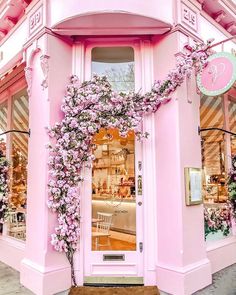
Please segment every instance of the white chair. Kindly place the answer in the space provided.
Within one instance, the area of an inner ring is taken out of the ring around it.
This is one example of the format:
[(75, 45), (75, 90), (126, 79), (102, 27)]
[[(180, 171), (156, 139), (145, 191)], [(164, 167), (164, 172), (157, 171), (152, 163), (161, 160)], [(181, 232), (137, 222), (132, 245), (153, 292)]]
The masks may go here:
[(25, 221), (23, 222), (19, 222), (17, 217), (17, 213), (19, 212), (9, 212), (9, 235), (19, 239), (25, 240), (26, 234), (25, 218), (25, 214), (21, 221)]
[[(96, 231), (92, 232), (92, 237), (96, 238), (95, 239), (95, 249), (98, 250), (99, 246), (106, 246), (106, 245), (110, 246), (110, 241), (109, 239), (110, 233), (109, 233), (112, 221), (112, 218), (113, 214), (109, 213), (101, 212), (97, 212)], [(99, 244), (99, 241), (100, 237), (107, 237), (108, 243), (105, 245), (103, 245)]]

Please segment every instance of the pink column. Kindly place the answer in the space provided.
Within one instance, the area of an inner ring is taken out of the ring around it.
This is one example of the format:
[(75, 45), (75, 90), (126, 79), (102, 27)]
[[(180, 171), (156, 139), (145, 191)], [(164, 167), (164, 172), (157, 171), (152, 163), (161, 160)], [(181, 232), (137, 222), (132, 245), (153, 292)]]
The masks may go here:
[[(28, 190), (27, 195), (27, 234), (25, 254), (21, 267), (21, 283), (38, 295), (45, 295), (54, 294), (69, 288), (71, 284), (70, 271), (70, 267), (65, 255), (54, 251), (50, 243), (51, 236), (57, 223), (56, 216), (50, 212), (47, 207), (47, 203), (48, 195), (47, 191), (48, 175), (48, 152), (45, 147), (49, 140), (45, 127), (55, 123), (61, 116), (60, 106), (65, 92), (65, 87), (68, 82), (68, 78), (71, 73), (72, 62), (71, 57), (71, 46), (58, 38), (48, 34), (45, 34), (37, 40), (37, 44), (33, 43), (33, 45), (27, 48), (27, 57), (28, 66), (32, 68), (32, 84), (30, 87), (30, 75), (28, 79), (31, 94), (29, 99), (30, 125), (31, 134), (29, 142)], [(40, 86), (44, 80), (44, 89)]]
[[(193, 78), (188, 84), (185, 82), (175, 93), (172, 101), (160, 108), (156, 115), (156, 133), (157, 177), (156, 181), (157, 189), (157, 284), (160, 289), (166, 292), (177, 295), (189, 295), (211, 283), (211, 267), (209, 261), (206, 256), (206, 248), (204, 238), (204, 230), (203, 205), (185, 206), (185, 190), (184, 167), (201, 167), (201, 154), (200, 137), (198, 134), (199, 118), (199, 97), (196, 92), (194, 73)], [(161, 40), (157, 40), (154, 52), (155, 70), (155, 79), (164, 78), (170, 69), (175, 68), (175, 55), (182, 47), (181, 41), (185, 37), (181, 33), (176, 32)]]

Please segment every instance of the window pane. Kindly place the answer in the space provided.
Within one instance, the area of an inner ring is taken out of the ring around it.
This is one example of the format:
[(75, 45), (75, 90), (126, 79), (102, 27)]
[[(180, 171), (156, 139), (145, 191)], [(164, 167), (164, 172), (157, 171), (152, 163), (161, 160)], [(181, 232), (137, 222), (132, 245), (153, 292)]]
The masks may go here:
[[(7, 101), (3, 101), (5, 102), (0, 103), (0, 134), (6, 131), (7, 129)], [(0, 135), (0, 159), (1, 157), (2, 156), (6, 157), (6, 135)], [(0, 225), (0, 233), (2, 233), (3, 227), (1, 222)], [(3, 216), (2, 215), (2, 212), (0, 212), (0, 220)], [(2, 206), (2, 202), (0, 199), (0, 207)], [(3, 192), (0, 192), (0, 196), (1, 198), (1, 193)], [(1, 174), (0, 176), (1, 178)]]
[[(236, 133), (236, 98), (231, 98), (231, 100), (229, 102), (229, 126), (231, 132)], [(235, 136), (231, 136), (231, 153), (232, 155), (236, 155), (236, 138)]]
[(99, 75), (106, 75), (114, 90), (121, 92), (126, 92), (134, 90), (134, 50), (130, 47), (97, 47), (92, 50), (92, 73), (95, 73)]
[[(202, 157), (203, 179), (203, 190), (205, 213), (205, 233), (207, 234), (206, 239), (208, 241), (223, 239), (225, 237), (222, 230), (225, 228), (220, 227), (219, 221), (216, 226), (217, 230), (213, 233), (208, 231), (208, 216), (217, 216), (226, 210), (226, 202), (228, 198), (226, 183), (226, 169), (225, 165), (226, 161), (225, 136), (223, 132), (216, 130), (209, 130), (201, 133), (202, 143)], [(200, 124), (201, 128), (209, 128), (213, 127), (224, 128), (223, 98), (219, 97), (210, 97), (204, 96), (201, 98), (200, 119)], [(225, 221), (221, 222), (226, 225)]]
[(217, 134), (217, 131), (213, 131), (210, 136), (203, 138), (202, 143), (202, 155), (203, 173), (204, 177), (203, 181), (204, 197), (204, 201), (207, 203), (219, 203), (226, 202), (228, 198), (227, 193), (225, 182), (225, 167), (224, 144), (224, 138), (222, 134)]
[[(25, 235), (26, 225), (25, 223), (26, 207), (27, 175), (28, 147), (28, 135), (19, 133), (11, 133), (11, 171), (10, 194), (10, 203), (11, 209), (10, 218), (10, 222), (8, 230), (9, 234), (10, 235), (16, 238), (25, 239)], [(25, 90), (20, 92), (13, 97), (12, 104), (12, 129), (24, 131), (28, 131), (28, 122), (29, 118), (28, 107), (28, 97)]]
[[(221, 203), (227, 201), (227, 192), (225, 184), (225, 143), (224, 134), (220, 131), (214, 130), (209, 131), (201, 133), (202, 141), (202, 163), (204, 174), (203, 187), (203, 191), (206, 203)], [(222, 97), (211, 97), (203, 96), (201, 100), (201, 109), (200, 113), (201, 117), (201, 128), (208, 128), (213, 127), (224, 128), (224, 118), (222, 101)]]
[[(5, 102), (0, 103), (0, 134), (6, 131), (7, 129), (7, 101), (3, 101)], [(3, 142), (6, 143), (6, 135), (2, 135), (1, 137), (0, 135), (0, 142), (2, 142), (2, 143), (0, 147), (0, 148), (6, 145), (3, 145)]]
[(136, 224), (135, 179), (135, 140), (134, 133), (130, 132), (126, 138), (121, 138), (117, 129), (111, 129), (107, 130), (101, 129), (94, 139), (95, 149), (94, 154), (96, 158), (93, 165), (92, 174), (92, 250), (98, 251), (103, 250), (127, 250), (131, 251), (136, 249)]

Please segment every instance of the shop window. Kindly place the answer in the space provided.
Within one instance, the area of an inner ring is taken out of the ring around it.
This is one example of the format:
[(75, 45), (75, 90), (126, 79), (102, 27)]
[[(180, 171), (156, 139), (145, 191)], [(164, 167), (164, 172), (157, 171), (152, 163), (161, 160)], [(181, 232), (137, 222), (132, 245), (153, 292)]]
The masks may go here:
[[(94, 138), (95, 149), (94, 154), (96, 158), (93, 164), (92, 173), (92, 244), (91, 246), (93, 251), (109, 250), (116, 251), (136, 251), (136, 206), (135, 183), (135, 137), (134, 132), (129, 132), (126, 138), (120, 137), (118, 129), (101, 129)], [(114, 91), (122, 92), (126, 92), (135, 90), (134, 59), (134, 50), (130, 47), (97, 47), (92, 50), (92, 72), (101, 76), (106, 75)]]
[[(9, 161), (10, 163), (9, 176), (10, 180), (9, 185), (10, 192), (9, 193), (9, 210), (7, 226), (7, 233), (8, 235), (18, 239), (25, 240), (26, 234), (26, 202), (27, 180), (27, 171), (28, 149), (28, 137), (26, 134), (16, 133), (10, 133), (4, 138)], [(11, 129), (23, 131), (28, 131), (29, 122), (28, 103), (28, 98), (26, 90), (22, 90), (10, 98), (0, 105), (0, 130), (6, 131)], [(11, 105), (11, 112), (7, 109), (7, 105)]]
[(121, 92), (126, 92), (134, 90), (134, 50), (130, 47), (95, 47), (92, 51), (92, 73), (95, 73), (101, 76), (106, 75), (114, 90)]
[[(227, 139), (225, 134), (219, 130), (211, 130), (202, 132), (201, 136), (202, 150), (203, 185), (203, 194), (205, 210), (206, 215), (214, 213), (216, 216), (222, 212), (226, 212), (228, 209), (227, 205), (228, 195), (226, 181), (227, 183), (228, 156)], [(210, 97), (204, 96), (201, 98), (200, 117), (200, 124), (201, 128), (210, 128), (212, 127), (224, 129), (227, 123), (227, 118), (224, 111), (224, 97), (219, 96), (217, 97)], [(223, 231), (220, 229), (213, 233), (207, 233), (206, 240), (216, 240), (224, 237)], [(227, 220), (222, 224), (227, 228)]]

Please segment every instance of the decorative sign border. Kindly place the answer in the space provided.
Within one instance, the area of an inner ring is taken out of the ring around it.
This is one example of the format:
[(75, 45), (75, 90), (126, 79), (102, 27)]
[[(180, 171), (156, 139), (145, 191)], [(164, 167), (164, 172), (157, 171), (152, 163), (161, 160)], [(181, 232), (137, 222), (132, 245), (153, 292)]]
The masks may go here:
[(224, 93), (228, 91), (233, 85), (236, 80), (236, 57), (233, 55), (229, 53), (225, 52), (222, 52), (211, 55), (208, 59), (208, 63), (216, 58), (223, 57), (227, 58), (232, 64), (233, 66), (233, 74), (230, 80), (225, 87), (214, 91), (211, 91), (205, 88), (202, 84), (202, 73), (199, 73), (197, 76), (197, 84), (200, 91), (204, 94), (208, 96), (216, 96)]
[(194, 168), (186, 167), (185, 169), (184, 167), (185, 179), (185, 193), (186, 205), (188, 206), (201, 204), (203, 200), (202, 199), (202, 169), (200, 168)]

